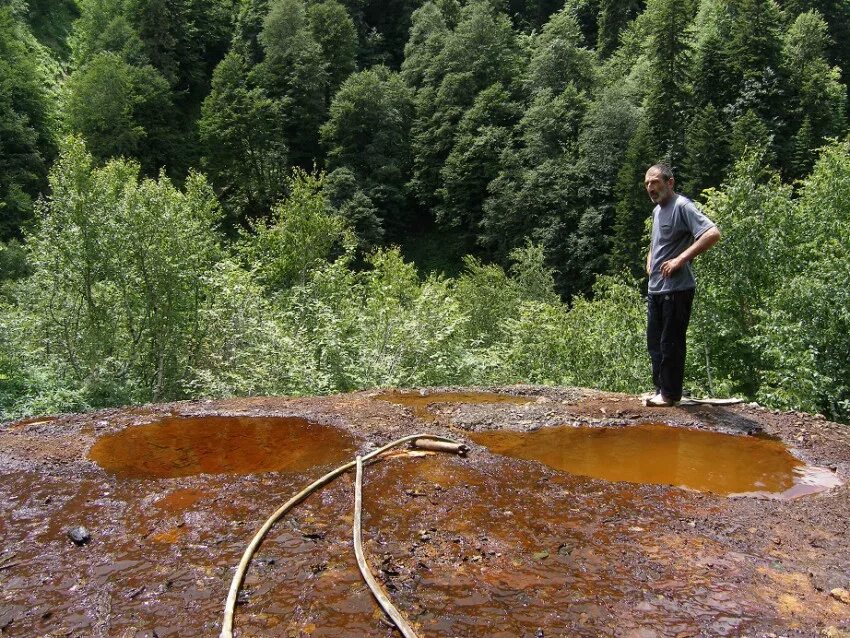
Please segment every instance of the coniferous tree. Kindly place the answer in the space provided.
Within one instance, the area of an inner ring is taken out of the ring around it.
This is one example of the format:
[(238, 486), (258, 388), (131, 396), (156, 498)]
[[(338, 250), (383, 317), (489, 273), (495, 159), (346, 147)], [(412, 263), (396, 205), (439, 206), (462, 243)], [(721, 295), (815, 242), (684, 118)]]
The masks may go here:
[(615, 191), (618, 197), (611, 247), (610, 264), (613, 272), (626, 271), (638, 279), (645, 275), (645, 258), (648, 247), (644, 241), (645, 223), (653, 206), (645, 193), (644, 180), (646, 170), (661, 157), (659, 147), (652, 134), (651, 128), (644, 116), (629, 143), (622, 167), (618, 175)]
[(735, 120), (731, 131), (730, 148), (732, 156), (736, 162), (754, 153), (758, 153), (762, 162), (768, 166), (773, 166), (776, 158), (773, 151), (775, 138), (770, 128), (759, 116), (754, 110), (750, 109)]
[(733, 78), (733, 67), (726, 44), (730, 27), (731, 19), (725, 10), (723, 0), (702, 0), (695, 21), (694, 32), (694, 49), (692, 70), (690, 76), (695, 107), (703, 107), (708, 104), (714, 105), (718, 111), (722, 111), (734, 101), (740, 87)]
[(263, 49), (260, 43), (259, 38), (262, 31), (265, 18), (268, 12), (269, 0), (240, 0), (238, 9), (235, 10), (233, 37), (231, 48), (239, 50), (252, 67), (263, 60)]
[(647, 59), (650, 68), (648, 80), (649, 86), (644, 105), (646, 119), (652, 135), (659, 147), (660, 153), (671, 166), (676, 166), (682, 159), (684, 148), (684, 124), (687, 120), (687, 109), (690, 97), (687, 82), (687, 71), (692, 56), (691, 37), (689, 29), (693, 16), (691, 3), (672, 0), (651, 0), (648, 4), (645, 17), (648, 26)]
[(680, 177), (683, 192), (695, 197), (706, 188), (720, 186), (730, 157), (728, 131), (719, 112), (713, 104), (709, 103), (696, 109), (687, 125), (685, 140), (686, 151)]
[(595, 215), (596, 225), (581, 234), (587, 236), (582, 245), (592, 248), (592, 252), (585, 258), (592, 272), (596, 273), (608, 270), (610, 266), (610, 239), (612, 235), (617, 203), (617, 182), (631, 141), (638, 127), (641, 111), (633, 102), (625, 88), (616, 84), (599, 93), (589, 107), (582, 124), (579, 141), (580, 163), (588, 189), (586, 216)]
[(725, 10), (730, 19), (728, 23), (729, 29), (725, 42), (728, 58), (731, 63), (731, 86), (739, 87), (736, 98), (730, 109), (736, 119), (751, 109), (768, 128), (775, 141), (783, 127), (784, 98), (780, 75), (782, 18), (781, 11), (774, 0), (724, 0)]
[(629, 22), (637, 16), (641, 9), (641, 3), (637, 0), (600, 0), (598, 24), (597, 50), (602, 57), (609, 57), (618, 47), (620, 34)]
[(820, 146), (826, 137), (839, 136), (846, 130), (846, 89), (840, 80), (840, 70), (836, 67), (830, 67), (825, 57), (829, 37), (827, 24), (816, 11), (800, 14), (789, 29), (784, 38), (782, 57), (784, 74), (788, 78), (790, 103), (786, 108), (790, 137), (790, 149), (784, 156), (792, 161), (783, 162), (786, 173), (793, 177), (801, 177), (813, 167), (815, 158), (814, 150)]
[(650, 0), (641, 18), (646, 34), (644, 61), (648, 66), (645, 81), (647, 85), (641, 121), (627, 150), (624, 164), (619, 174), (616, 189), (618, 200), (612, 245), (611, 265), (616, 269), (627, 268), (635, 277), (642, 278), (645, 268), (644, 224), (651, 209), (643, 187), (644, 175), (649, 166), (659, 161), (664, 161), (676, 170), (684, 155), (685, 145), (685, 127), (690, 96), (687, 81), (687, 70), (692, 54), (690, 27), (693, 17), (692, 4), (673, 0)]

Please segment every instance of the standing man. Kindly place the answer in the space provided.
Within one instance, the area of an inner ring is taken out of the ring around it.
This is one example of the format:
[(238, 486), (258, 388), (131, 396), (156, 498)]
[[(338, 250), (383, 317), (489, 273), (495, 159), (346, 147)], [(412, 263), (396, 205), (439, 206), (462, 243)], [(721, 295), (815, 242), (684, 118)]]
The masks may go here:
[(690, 317), (696, 283), (689, 262), (718, 242), (720, 234), (714, 223), (699, 211), (691, 200), (674, 192), (675, 181), (671, 169), (663, 164), (655, 164), (645, 174), (645, 187), (650, 199), (656, 204), (652, 216), (651, 246), (647, 256), (646, 269), (649, 276), (647, 324), (647, 343), (652, 365), (652, 373), (656, 394), (645, 401), (647, 406), (671, 406), (681, 401), (686, 351), (686, 333)]

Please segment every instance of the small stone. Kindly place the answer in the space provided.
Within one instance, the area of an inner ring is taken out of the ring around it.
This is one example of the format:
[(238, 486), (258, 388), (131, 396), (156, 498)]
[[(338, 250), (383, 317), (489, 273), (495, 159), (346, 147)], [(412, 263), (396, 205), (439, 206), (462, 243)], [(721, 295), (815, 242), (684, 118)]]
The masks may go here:
[(72, 528), (67, 532), (68, 537), (77, 545), (80, 546), (87, 544), (91, 540), (91, 536), (89, 532), (85, 527), (80, 525)]
[(536, 560), (540, 561), (544, 560), (550, 556), (549, 552), (545, 550), (533, 554), (533, 558)]
[(839, 601), (846, 604), (850, 605), (850, 592), (843, 588), (835, 588), (830, 591), (830, 596)]
[(830, 626), (823, 630), (822, 635), (825, 638), (850, 638), (850, 632), (840, 629), (834, 626)]

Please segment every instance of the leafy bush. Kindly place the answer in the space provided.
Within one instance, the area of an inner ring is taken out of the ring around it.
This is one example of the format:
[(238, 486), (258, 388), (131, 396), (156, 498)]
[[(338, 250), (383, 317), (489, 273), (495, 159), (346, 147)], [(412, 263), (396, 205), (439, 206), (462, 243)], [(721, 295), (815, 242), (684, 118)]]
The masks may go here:
[(203, 331), (198, 317), (206, 296), (204, 276), (222, 255), (213, 226), (220, 212), (215, 198), (202, 176), (191, 175), (181, 193), (166, 178), (138, 181), (139, 165), (116, 159), (97, 169), (80, 140), (68, 140), (50, 177), (52, 195), (39, 206), (39, 226), (28, 239), (29, 260), (34, 275), (18, 284), (17, 295), (28, 318), (20, 346), (52, 370), (59, 385), (79, 390), (90, 406), (183, 397), (182, 382), (193, 363)]

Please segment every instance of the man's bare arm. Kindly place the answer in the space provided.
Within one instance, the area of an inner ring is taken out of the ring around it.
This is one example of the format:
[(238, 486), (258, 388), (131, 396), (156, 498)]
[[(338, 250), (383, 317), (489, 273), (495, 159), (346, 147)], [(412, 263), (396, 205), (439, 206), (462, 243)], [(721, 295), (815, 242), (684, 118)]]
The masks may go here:
[(646, 263), (646, 271), (647, 275), (651, 274), (651, 249), (647, 252)]
[(720, 238), (720, 232), (715, 226), (706, 231), (687, 249), (678, 256), (663, 263), (661, 267), (661, 272), (664, 277), (669, 277), (687, 263), (713, 246)]

